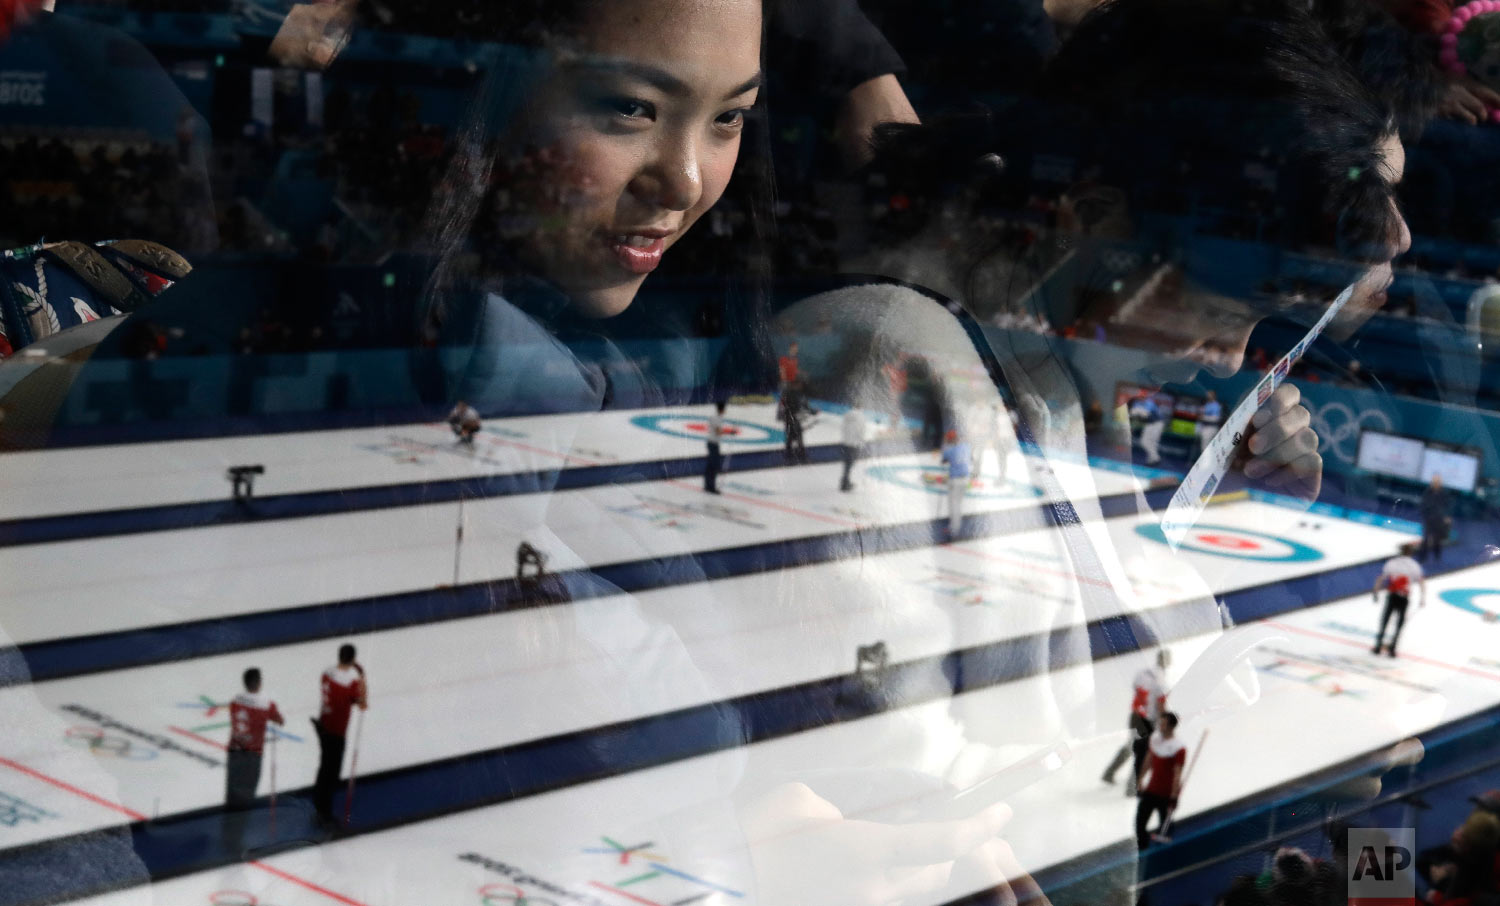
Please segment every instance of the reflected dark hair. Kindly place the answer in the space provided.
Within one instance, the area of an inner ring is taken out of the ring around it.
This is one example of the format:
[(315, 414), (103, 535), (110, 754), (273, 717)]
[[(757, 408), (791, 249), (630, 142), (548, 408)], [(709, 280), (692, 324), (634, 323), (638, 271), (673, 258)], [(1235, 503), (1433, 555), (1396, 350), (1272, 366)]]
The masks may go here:
[(1339, 53), (1381, 104), (1404, 138), (1410, 142), (1419, 137), (1429, 119), (1434, 115), (1438, 101), (1439, 83), (1431, 63), (1437, 54), (1436, 41), (1429, 36), (1419, 35), (1404, 27), (1385, 9), (1369, 0), (1312, 0), (1311, 10)]
[[(925, 199), (950, 198), (960, 191), (1014, 210), (1038, 193), (1056, 198), (1067, 186), (1052, 173), (1059, 161), (1074, 179), (1122, 189), (1132, 212), (1259, 212), (1271, 229), (1259, 238), (1286, 249), (1333, 244), (1353, 259), (1385, 244), (1395, 231), (1394, 190), (1379, 169), (1379, 145), (1403, 123), (1415, 124), (1425, 114), (1426, 80), (1419, 77), (1416, 45), (1385, 36), (1394, 23), (1351, 13), (1319, 15), (1319, 3), (1332, 10), (1329, 0), (1109, 0), (1089, 14), (1062, 48), (1033, 94), (1012, 106), (925, 126), (887, 126), (878, 131), (876, 168), (901, 190)], [(976, 164), (986, 152), (997, 152), (1007, 161), (1003, 173), (975, 182)], [(1244, 177), (1252, 166), (1269, 174), (1259, 182)]]
[(1272, 242), (1295, 248), (1333, 239), (1342, 250), (1381, 244), (1394, 232), (1393, 189), (1379, 172), (1378, 145), (1397, 128), (1390, 110), (1362, 80), (1322, 21), (1298, 0), (1112, 0), (1087, 18), (1053, 63), (1047, 84), (1052, 100), (1076, 104), (1090, 120), (1092, 163), (1108, 173), (1104, 182), (1140, 188), (1147, 178), (1167, 191), (1174, 180), (1213, 202), (1254, 205), (1223, 161), (1253, 161), (1261, 148), (1271, 152), (1260, 161), (1275, 170), (1276, 186)]
[[(468, 17), (460, 22), (464, 37), (471, 40), (496, 41), (512, 45), (539, 47), (549, 44), (558, 34), (563, 33), (580, 18), (584, 6), (609, 0), (494, 0), (494, 2), (472, 3), (465, 11)], [(432, 18), (434, 5), (421, 0), (382, 0), (382, 5), (405, 26), (418, 25)]]
[(350, 664), (354, 662), (356, 658), (356, 649), (353, 644), (345, 643), (338, 650), (338, 659), (340, 664)]
[(496, 187), (492, 185), (496, 146), (527, 95), (539, 82), (545, 38), (575, 20), (564, 16), (564, 11), (576, 15), (582, 8), (581, 2), (562, 2), (563, 11), (548, 11), (540, 22), (518, 22), (500, 37), (515, 36), (515, 42), (506, 41), (490, 70), (484, 74), (468, 113), (454, 137), (454, 152), (426, 214), (421, 234), (428, 244), (421, 250), (436, 262), (424, 289), (420, 309), (425, 339), (434, 342), (446, 316), (446, 297), (459, 287), (458, 258), (464, 253), (486, 202), (492, 199)]
[(244, 687), (247, 691), (255, 691), (261, 684), (262, 680), (261, 671), (257, 668), (250, 668), (245, 670), (242, 676), (242, 680)]

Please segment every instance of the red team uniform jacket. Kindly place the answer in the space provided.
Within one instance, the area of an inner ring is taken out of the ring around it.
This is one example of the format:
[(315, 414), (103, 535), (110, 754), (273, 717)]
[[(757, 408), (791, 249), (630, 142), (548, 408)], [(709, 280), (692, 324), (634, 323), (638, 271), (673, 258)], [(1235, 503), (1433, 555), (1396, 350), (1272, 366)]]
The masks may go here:
[(1166, 695), (1161, 677), (1156, 669), (1148, 668), (1138, 672), (1133, 681), (1134, 693), (1131, 708), (1133, 713), (1150, 724), (1154, 724), (1164, 708)]
[(1402, 555), (1387, 561), (1382, 570), (1382, 576), (1387, 579), (1388, 593), (1406, 598), (1410, 597), (1413, 584), (1420, 581), (1423, 577), (1422, 567), (1412, 558)]
[(797, 380), (799, 376), (799, 362), (796, 357), (788, 356), (781, 356), (778, 360), (778, 365), (781, 382), (784, 384), (789, 384)]
[(362, 669), (355, 665), (330, 667), (321, 677), (321, 705), (319, 723), (324, 732), (338, 736), (345, 736), (352, 708), (365, 700), (365, 683)]
[(231, 735), (228, 749), (236, 751), (247, 751), (259, 754), (263, 751), (264, 740), (268, 721), (283, 724), (284, 720), (275, 703), (262, 694), (242, 692), (233, 699), (230, 705)]
[(1186, 752), (1184, 743), (1175, 737), (1167, 740), (1158, 730), (1149, 740), (1150, 776), (1143, 792), (1167, 798), (1173, 797), (1173, 779), (1174, 769), (1185, 764)]

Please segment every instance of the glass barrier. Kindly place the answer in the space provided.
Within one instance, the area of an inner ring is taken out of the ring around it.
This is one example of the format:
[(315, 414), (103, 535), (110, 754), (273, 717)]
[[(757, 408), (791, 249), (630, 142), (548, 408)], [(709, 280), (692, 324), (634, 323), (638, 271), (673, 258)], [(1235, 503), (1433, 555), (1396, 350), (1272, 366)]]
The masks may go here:
[[(1413, 833), (1412, 853), (1440, 845), (1489, 768), (1500, 675), (1500, 425), (1496, 354), (1500, 261), (1500, 4), (1495, 0), (315, 0), (0, 0), (0, 906), (380, 906), (723, 906), (1206, 903), (1303, 894), (1282, 876), (1316, 874), (1322, 900), (1405, 901), (1381, 839), (1379, 877), (1334, 860), (1329, 821)], [(1499, 890), (1476, 856), (1436, 880), (1439, 898), (1483, 904)], [(1282, 844), (1306, 851), (1255, 883)], [(1500, 847), (1479, 818), (1464, 845)]]

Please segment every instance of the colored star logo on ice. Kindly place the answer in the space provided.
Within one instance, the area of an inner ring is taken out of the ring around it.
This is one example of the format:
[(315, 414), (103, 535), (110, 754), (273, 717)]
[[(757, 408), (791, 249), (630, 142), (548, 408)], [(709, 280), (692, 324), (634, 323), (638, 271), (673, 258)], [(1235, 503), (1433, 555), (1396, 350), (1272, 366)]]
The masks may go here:
[(192, 702), (178, 703), (176, 707), (190, 709), (204, 709), (203, 717), (213, 717), (222, 709), (227, 708), (229, 703), (216, 702), (210, 697), (206, 695), (199, 695), (197, 701)]

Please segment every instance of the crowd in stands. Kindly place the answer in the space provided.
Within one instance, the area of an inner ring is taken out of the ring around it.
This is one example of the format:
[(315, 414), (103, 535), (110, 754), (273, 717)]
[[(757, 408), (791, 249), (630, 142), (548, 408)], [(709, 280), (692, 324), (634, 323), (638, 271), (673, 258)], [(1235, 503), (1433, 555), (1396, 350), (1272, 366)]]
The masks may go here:
[(329, 347), (324, 328), (317, 324), (299, 324), (280, 318), (267, 307), (259, 312), (254, 326), (242, 328), (235, 340), (233, 353), (242, 356), (312, 352)]
[(34, 243), (45, 237), (94, 241), (108, 239), (149, 237), (175, 248), (196, 249), (211, 243), (207, 187), (184, 159), (184, 149), (142, 139), (67, 138), (24, 135), (0, 140), (0, 208), (9, 212), (0, 228), (0, 239), (8, 248)]
[[(1500, 789), (1473, 798), (1474, 809), (1444, 843), (1417, 851), (1414, 867), (1420, 880), (1419, 899), (1432, 906), (1500, 906)], [(1217, 906), (1344, 906), (1351, 902), (1347, 880), (1350, 876), (1348, 826), (1333, 824), (1328, 833), (1329, 858), (1316, 858), (1298, 847), (1277, 848), (1263, 873), (1236, 877), (1215, 902)]]
[[(217, 197), (210, 204), (188, 165), (189, 149), (156, 142), (18, 135), (0, 136), (0, 204), (17, 214), (0, 227), (9, 247), (60, 236), (89, 240), (145, 235), (180, 249), (216, 248), (224, 256), (249, 253), (328, 264), (368, 263), (380, 250), (421, 248), (429, 205), (449, 165), (457, 122), (434, 115), (394, 77), (348, 82), (340, 72), (328, 72), (321, 120), (316, 126), (298, 121), (259, 133), (243, 121), (214, 121), (213, 181)], [(779, 189), (769, 272), (788, 280), (836, 272), (860, 261), (860, 251), (905, 238), (929, 216), (898, 183), (871, 172), (851, 182), (829, 168), (831, 133), (804, 117), (774, 118), (765, 127)], [(993, 0), (980, 3), (943, 2), (916, 15), (893, 3), (863, 4), (909, 62), (904, 82), (910, 94), (942, 110), (947, 86), (961, 85), (991, 98), (1025, 85), (1066, 33), (1065, 17), (1041, 15), (1042, 4)], [(1453, 200), (1426, 190), (1430, 171), (1418, 166), (1414, 188), (1404, 200), (1410, 220), (1448, 241), (1476, 243), (1479, 255), (1443, 255), (1422, 244), (1398, 264), (1431, 277), (1494, 281), (1500, 273), (1492, 238), (1479, 229), (1457, 234), (1459, 221), (1423, 207)], [(1228, 238), (1255, 239), (1266, 220), (1283, 214), (1269, 189), (1255, 194), (1279, 162), (1269, 158), (1222, 175), (1249, 204), (1221, 212), (1203, 200), (1175, 196), (1172, 182), (1163, 183), (1154, 213), (1192, 216), (1201, 231)], [(677, 274), (723, 274), (763, 264), (744, 260), (759, 245), (747, 240), (757, 227), (748, 203), (732, 190), (671, 262)], [(359, 22), (387, 32), (460, 38), (494, 32), (494, 5), (476, 0), (442, 4), (399, 0), (361, 0)], [(253, 188), (271, 185), (287, 155), (306, 156), (325, 196), (315, 217), (301, 224), (290, 223)], [(1059, 212), (1030, 200), (993, 224), (997, 242), (1023, 245), (1031, 231), (1054, 222)], [(76, 0), (80, 5), (174, 12), (221, 13), (232, 9), (231, 0)], [(1359, 386), (1367, 375), (1305, 360), (1295, 374), (1305, 380)], [(998, 328), (1041, 330), (1040, 318), (1000, 310), (977, 313)], [(475, 251), (497, 248), (510, 225), (499, 218), (481, 216)], [(1056, 332), (1075, 340), (1109, 342), (1108, 324), (1079, 322)], [(989, 46), (1002, 38), (1015, 50), (1004, 65), (981, 63), (1004, 55), (953, 52), (978, 42)], [(1421, 316), (1413, 297), (1394, 295), (1380, 318)], [(1446, 125), (1470, 131), (1477, 142), (1500, 145), (1500, 125)], [(1387, 389), (1431, 396), (1433, 388), (1399, 378), (1386, 382)], [(243, 344), (246, 348), (306, 346), (308, 337), (285, 343), (274, 339)], [(1067, 161), (1037, 161), (1033, 167), (1054, 167), (1059, 181), (1072, 178)], [(1308, 285), (1291, 289), (1287, 299), (1320, 291)], [(495, 183), (504, 184), (519, 177), (497, 168)], [(1270, 367), (1258, 349), (1246, 366)], [(764, 166), (764, 159), (745, 154), (742, 166)], [(835, 195), (841, 178), (854, 194)]]
[[(424, 0), (365, 0), (361, 5), (364, 26), (397, 33), (460, 39), (494, 32), (498, 20), (497, 9), (499, 4), (490, 0), (455, 0), (451, 2), (428, 2)], [(82, 5), (147, 13), (153, 12), (217, 14), (233, 13), (241, 0), (72, 0)], [(291, 0), (271, 0), (267, 6), (284, 10), (292, 5)]]
[(1493, 906), (1500, 903), (1500, 791), (1492, 790), (1474, 799), (1475, 808), (1462, 824), (1453, 830), (1449, 842), (1418, 852), (1416, 869), (1428, 888), (1426, 902), (1448, 906)]
[(232, 12), (234, 0), (69, 0), (81, 6), (99, 7), (148, 13), (153, 12), (178, 13), (218, 14)]

